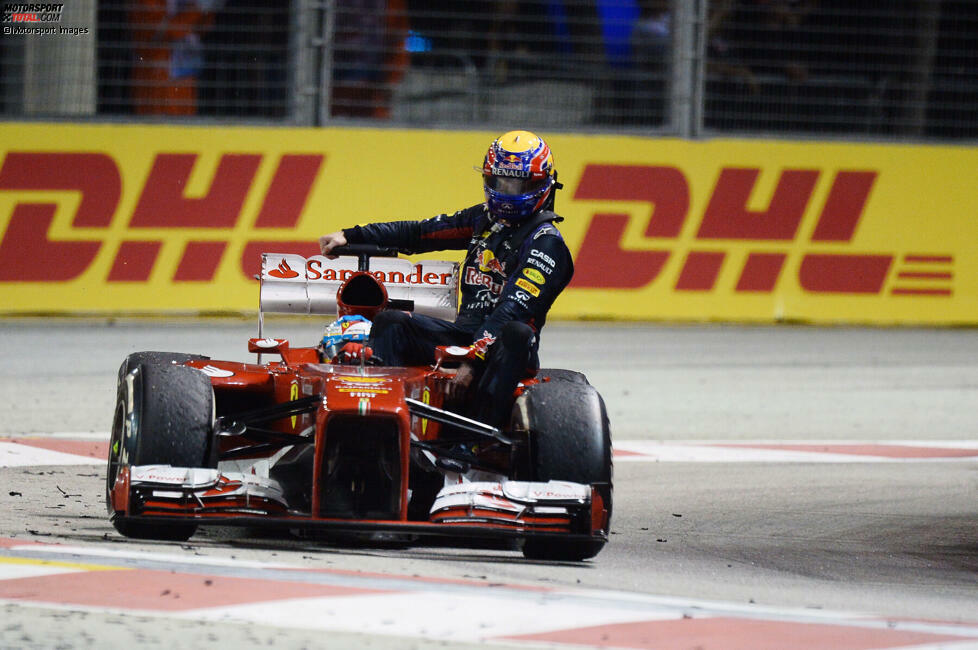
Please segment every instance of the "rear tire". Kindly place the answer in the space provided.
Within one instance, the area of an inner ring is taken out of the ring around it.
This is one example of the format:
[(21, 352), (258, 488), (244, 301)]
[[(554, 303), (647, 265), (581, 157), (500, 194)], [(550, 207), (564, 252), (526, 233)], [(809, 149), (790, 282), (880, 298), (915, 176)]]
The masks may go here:
[[(608, 513), (609, 525), (612, 508), (612, 464), (610, 426), (603, 399), (591, 385), (571, 379), (567, 380), (560, 379), (535, 385), (526, 391), (521, 411), (526, 419), (525, 426), (529, 432), (531, 480), (538, 481), (562, 480), (585, 484), (596, 483)], [(540, 560), (577, 561), (595, 557), (605, 544), (605, 540), (567, 541), (551, 541), (527, 539), (522, 547), (525, 558)]]
[(139, 539), (186, 540), (196, 531), (197, 525), (184, 523), (160, 524), (127, 520), (124, 513), (114, 511), (110, 496), (121, 468), (128, 465), (169, 465), (179, 467), (216, 468), (216, 447), (213, 442), (214, 395), (209, 378), (198, 370), (180, 365), (148, 362), (144, 357), (137, 363), (130, 363), (136, 355), (131, 355), (122, 365), (127, 371), (119, 383), (109, 451), (106, 483), (107, 503), (114, 527), (125, 536)]
[(541, 369), (537, 372), (536, 377), (542, 380), (548, 378), (552, 381), (563, 381), (581, 384), (590, 384), (584, 374), (579, 372), (563, 369)]

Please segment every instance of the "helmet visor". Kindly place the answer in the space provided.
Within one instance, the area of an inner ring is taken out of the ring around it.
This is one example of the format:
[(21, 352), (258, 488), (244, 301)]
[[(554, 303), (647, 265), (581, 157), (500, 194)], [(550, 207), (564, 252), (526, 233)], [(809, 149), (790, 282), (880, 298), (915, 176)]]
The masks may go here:
[(537, 179), (490, 175), (485, 175), (485, 186), (503, 195), (514, 196), (518, 196), (532, 193), (544, 187), (549, 179), (549, 177)]

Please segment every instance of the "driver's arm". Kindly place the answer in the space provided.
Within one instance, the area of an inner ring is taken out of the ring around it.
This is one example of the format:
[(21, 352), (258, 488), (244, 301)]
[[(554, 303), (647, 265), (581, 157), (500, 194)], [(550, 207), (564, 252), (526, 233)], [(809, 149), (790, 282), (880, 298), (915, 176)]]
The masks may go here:
[[(419, 221), (401, 221), (373, 223), (345, 229), (339, 232), (324, 236), (319, 240), (322, 251), (324, 239), (333, 244), (329, 249), (346, 244), (372, 244), (396, 248), (408, 254), (450, 249), (463, 249), (467, 248), (477, 222), (485, 217), (484, 205), (480, 204), (456, 212), (451, 215), (440, 215), (436, 217)], [(338, 242), (341, 238), (345, 244), (332, 243)]]

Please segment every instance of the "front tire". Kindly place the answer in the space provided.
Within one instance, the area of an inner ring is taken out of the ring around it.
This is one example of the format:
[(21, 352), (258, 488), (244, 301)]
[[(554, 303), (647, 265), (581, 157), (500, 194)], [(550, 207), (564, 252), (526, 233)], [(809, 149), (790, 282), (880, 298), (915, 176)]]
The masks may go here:
[(119, 383), (109, 451), (106, 484), (107, 504), (114, 527), (124, 536), (139, 539), (186, 540), (196, 531), (197, 525), (184, 523), (160, 524), (128, 520), (123, 512), (114, 511), (110, 494), (122, 467), (134, 465), (169, 465), (177, 467), (216, 468), (216, 446), (213, 440), (214, 394), (208, 377), (196, 369), (178, 365), (145, 362), (136, 364), (124, 362), (128, 370)]
[[(561, 480), (585, 484), (597, 484), (610, 520), (612, 508), (612, 464), (610, 426), (604, 402), (600, 395), (592, 386), (573, 377), (535, 385), (526, 391), (521, 409), (529, 435), (531, 480), (538, 481)], [(596, 556), (605, 544), (605, 540), (595, 539), (583, 541), (545, 541), (530, 538), (525, 541), (523, 551), (525, 558), (539, 560), (578, 561)]]
[(181, 364), (191, 360), (209, 360), (209, 357), (195, 354), (152, 351), (140, 351), (128, 355), (120, 365), (118, 372), (118, 382), (121, 383), (124, 377), (132, 370), (141, 365), (168, 365)]

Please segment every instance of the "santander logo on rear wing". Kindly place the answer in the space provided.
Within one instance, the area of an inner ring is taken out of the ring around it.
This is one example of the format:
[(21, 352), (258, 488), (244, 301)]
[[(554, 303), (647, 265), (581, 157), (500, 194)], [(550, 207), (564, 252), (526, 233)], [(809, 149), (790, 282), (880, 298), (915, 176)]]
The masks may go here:
[[(289, 313), (335, 315), (337, 311), (337, 290), (359, 270), (357, 257), (343, 256), (332, 259), (321, 256), (305, 257), (293, 254), (263, 253), (260, 277), (260, 313)], [(454, 320), (458, 305), (459, 263), (450, 261), (421, 261), (416, 263), (406, 259), (374, 256), (370, 261), (369, 273), (383, 283), (390, 300), (411, 301), (415, 312), (435, 317)]]

